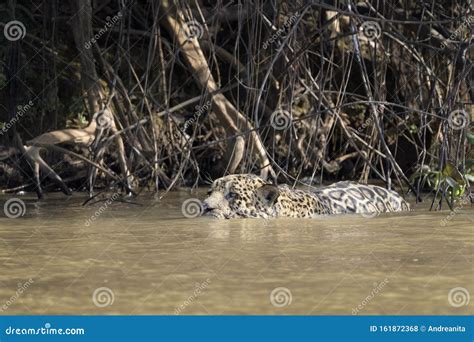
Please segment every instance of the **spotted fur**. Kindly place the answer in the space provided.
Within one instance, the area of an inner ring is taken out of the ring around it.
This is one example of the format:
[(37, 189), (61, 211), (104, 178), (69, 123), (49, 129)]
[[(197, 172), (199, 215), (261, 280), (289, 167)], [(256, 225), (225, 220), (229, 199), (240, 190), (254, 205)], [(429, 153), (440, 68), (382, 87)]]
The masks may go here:
[(205, 213), (220, 218), (237, 218), (241, 217), (264, 218), (279, 217), (312, 218), (324, 215), (351, 213), (369, 214), (374, 213), (406, 211), (410, 210), (409, 205), (398, 193), (378, 186), (361, 184), (350, 182), (340, 182), (324, 187), (309, 191), (293, 189), (285, 185), (277, 186), (268, 184), (260, 177), (250, 174), (238, 174), (222, 177), (213, 182), (208, 197), (204, 202)]

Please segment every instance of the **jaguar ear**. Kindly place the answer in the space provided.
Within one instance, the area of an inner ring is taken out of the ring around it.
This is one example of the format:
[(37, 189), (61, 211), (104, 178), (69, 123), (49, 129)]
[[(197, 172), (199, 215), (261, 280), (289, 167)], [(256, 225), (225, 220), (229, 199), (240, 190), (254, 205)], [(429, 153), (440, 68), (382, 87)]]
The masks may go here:
[(274, 185), (269, 184), (265, 184), (256, 190), (258, 195), (261, 199), (265, 205), (269, 206), (273, 205), (276, 201), (280, 194), (278, 187)]

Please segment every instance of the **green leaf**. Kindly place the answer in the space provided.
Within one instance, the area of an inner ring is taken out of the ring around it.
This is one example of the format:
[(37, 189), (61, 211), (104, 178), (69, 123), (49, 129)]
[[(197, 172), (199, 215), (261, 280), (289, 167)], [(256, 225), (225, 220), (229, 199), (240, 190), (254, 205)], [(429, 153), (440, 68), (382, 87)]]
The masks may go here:
[(441, 172), (431, 172), (428, 178), (428, 183), (434, 190), (438, 190), (440, 185), (444, 179)]
[(464, 192), (465, 188), (464, 186), (456, 185), (457, 186), (453, 187), (452, 192), (453, 198), (458, 198), (462, 196)]
[(454, 188), (458, 186), (459, 186), (457, 182), (452, 177), (448, 176), (447, 176), (444, 178), (449, 187)]
[(467, 132), (467, 138), (470, 144), (473, 145), (474, 145), (474, 133), (469, 132), (468, 134)]
[(459, 171), (452, 163), (448, 162), (447, 163), (443, 171), (443, 175), (450, 177), (456, 181), (456, 183), (457, 183), (463, 186), (465, 185), (465, 181), (463, 176)]

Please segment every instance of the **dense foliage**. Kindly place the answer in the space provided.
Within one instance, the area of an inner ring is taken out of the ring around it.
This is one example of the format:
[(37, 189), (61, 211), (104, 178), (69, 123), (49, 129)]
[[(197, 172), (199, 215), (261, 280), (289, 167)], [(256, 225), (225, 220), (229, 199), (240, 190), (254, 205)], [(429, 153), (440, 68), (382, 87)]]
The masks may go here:
[[(92, 130), (92, 140), (79, 145), (76, 139), (42, 143), (42, 154), (56, 172), (73, 188), (120, 184), (126, 177), (130, 188), (158, 188), (198, 184), (230, 172), (260, 172), (288, 182), (319, 182), (331, 179), (365, 180), (376, 177), (390, 184), (393, 180), (415, 192), (429, 188), (448, 195), (455, 184), (441, 185), (441, 177), (448, 164), (460, 171), (461, 179), (448, 176), (465, 189), (473, 168), (472, 104), (474, 96), (472, 85), (472, 36), (473, 14), (468, 1), (304, 1), (165, 1), (73, 0), (67, 1), (11, 0), (0, 6), (0, 28), (5, 30), (0, 47), (4, 70), (0, 75), (0, 117), (3, 127), (0, 143), (4, 145), (3, 187), (33, 186), (29, 164), (11, 149), (20, 149), (11, 126), (15, 127), (22, 144), (43, 133), (67, 128), (82, 129), (88, 126), (95, 112), (109, 108), (113, 116), (112, 129)], [(7, 39), (7, 25), (13, 20), (21, 21), (25, 30), (22, 39)], [(120, 142), (117, 137), (123, 138), (123, 166), (120, 162)], [(89, 175), (101, 165), (97, 179)], [(73, 151), (86, 158), (79, 159), (65, 151)], [(66, 147), (60, 150), (48, 148), (48, 144)]]

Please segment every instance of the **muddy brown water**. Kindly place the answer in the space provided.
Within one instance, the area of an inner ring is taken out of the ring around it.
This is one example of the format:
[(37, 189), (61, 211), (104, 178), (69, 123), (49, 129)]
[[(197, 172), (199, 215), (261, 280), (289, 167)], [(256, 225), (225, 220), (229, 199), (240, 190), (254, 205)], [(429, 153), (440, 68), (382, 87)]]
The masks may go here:
[[(184, 218), (180, 206), (189, 197), (202, 197), (203, 191), (199, 194), (180, 191), (167, 194), (161, 201), (150, 195), (141, 195), (135, 204), (115, 202), (105, 208), (104, 202), (82, 207), (85, 196), (80, 194), (68, 197), (53, 193), (40, 203), (29, 196), (15, 196), (27, 203), (24, 216), (9, 219), (0, 211), (0, 314), (300, 314), (304, 315), (343, 314), (473, 314), (474, 276), (473, 272), (474, 208), (469, 205), (461, 205), (455, 215), (449, 216), (449, 211), (428, 212), (428, 203), (417, 204), (412, 212), (366, 218), (356, 215), (327, 217), (309, 220), (295, 219), (261, 220), (257, 219), (219, 220), (208, 218)], [(1, 204), (12, 197), (0, 196)], [(89, 222), (96, 211), (98, 218)]]

